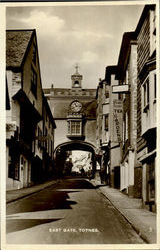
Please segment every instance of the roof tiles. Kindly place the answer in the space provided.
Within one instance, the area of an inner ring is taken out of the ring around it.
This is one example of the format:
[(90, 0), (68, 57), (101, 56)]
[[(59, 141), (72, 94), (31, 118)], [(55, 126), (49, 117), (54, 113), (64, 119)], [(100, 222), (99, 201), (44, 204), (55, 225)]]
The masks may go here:
[(20, 67), (22, 62), (27, 48), (33, 32), (35, 30), (8, 30), (6, 33), (6, 66), (9, 67)]

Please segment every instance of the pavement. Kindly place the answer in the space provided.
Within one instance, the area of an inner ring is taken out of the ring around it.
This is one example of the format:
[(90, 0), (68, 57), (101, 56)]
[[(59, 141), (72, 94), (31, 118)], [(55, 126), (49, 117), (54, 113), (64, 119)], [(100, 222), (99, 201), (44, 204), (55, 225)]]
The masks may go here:
[(36, 185), (29, 187), (16, 190), (10, 190), (6, 192), (6, 202), (7, 204), (11, 202), (15, 201), (28, 196), (35, 193), (40, 191), (46, 188), (47, 188), (52, 185), (57, 185), (60, 181), (60, 179), (56, 179), (58, 180), (54, 180), (48, 181), (44, 183)]
[(128, 196), (122, 193), (118, 190), (110, 187), (102, 185), (100, 181), (98, 180), (92, 180), (91, 183), (95, 186), (99, 186), (99, 188), (101, 192), (112, 204), (125, 218), (132, 226), (145, 242), (148, 243), (152, 244), (156, 243), (156, 213), (151, 212), (144, 208), (142, 208), (142, 200), (140, 199), (128, 197)]
[[(94, 186), (98, 187), (101, 192), (112, 204), (123, 216), (131, 225), (146, 243), (148, 243), (152, 244), (156, 243), (156, 214), (147, 210), (147, 209), (142, 208), (142, 204), (141, 199), (139, 199), (131, 198), (117, 190), (107, 186), (102, 185), (99, 180), (92, 180), (90, 181)], [(61, 180), (53, 180), (34, 186), (17, 190), (15, 190), (7, 191), (6, 196), (6, 202), (9, 203), (28, 196), (32, 194), (40, 191), (53, 185), (57, 185)]]

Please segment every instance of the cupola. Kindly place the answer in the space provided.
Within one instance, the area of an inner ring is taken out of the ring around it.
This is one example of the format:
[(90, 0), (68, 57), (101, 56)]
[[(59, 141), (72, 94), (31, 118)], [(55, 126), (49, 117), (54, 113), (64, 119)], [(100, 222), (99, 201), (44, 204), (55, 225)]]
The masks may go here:
[(81, 81), (82, 83), (83, 76), (79, 74), (78, 69), (79, 67), (77, 63), (75, 67), (76, 71), (73, 75), (71, 75), (72, 84), (72, 88), (82, 88)]

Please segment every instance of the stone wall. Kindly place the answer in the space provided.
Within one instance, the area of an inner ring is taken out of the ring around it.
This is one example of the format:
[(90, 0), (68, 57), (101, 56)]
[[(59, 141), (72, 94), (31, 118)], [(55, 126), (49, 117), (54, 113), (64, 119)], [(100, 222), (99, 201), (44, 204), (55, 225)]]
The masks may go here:
[(67, 118), (68, 112), (70, 108), (70, 104), (75, 100), (77, 100), (82, 104), (82, 108), (81, 112), (83, 113), (84, 117), (84, 125), (83, 129), (85, 138), (84, 139), (85, 142), (88, 142), (96, 146), (96, 98), (95, 100), (96, 93), (96, 89), (77, 89), (51, 88), (49, 89), (44, 89), (45, 96), (47, 97), (50, 108), (56, 123), (55, 136), (55, 148), (59, 145), (66, 142), (71, 141), (67, 136), (68, 131), (67, 130)]

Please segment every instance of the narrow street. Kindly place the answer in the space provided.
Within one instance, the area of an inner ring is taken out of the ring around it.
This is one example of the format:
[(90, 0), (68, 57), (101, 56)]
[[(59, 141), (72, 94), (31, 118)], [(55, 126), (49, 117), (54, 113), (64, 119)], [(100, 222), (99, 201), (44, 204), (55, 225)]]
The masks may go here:
[(98, 188), (96, 188), (83, 178), (73, 177), (75, 178), (67, 178), (62, 181), (56, 186), (51, 186), (37, 193), (31, 195), (27, 197), (8, 204), (7, 207), (7, 243), (10, 244), (137, 244), (143, 244), (143, 241), (124, 218), (100, 192)]

